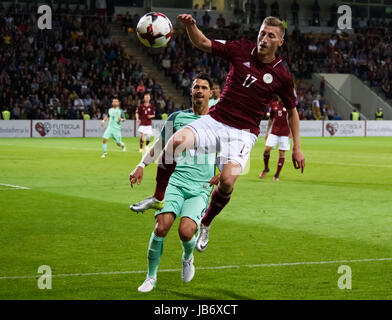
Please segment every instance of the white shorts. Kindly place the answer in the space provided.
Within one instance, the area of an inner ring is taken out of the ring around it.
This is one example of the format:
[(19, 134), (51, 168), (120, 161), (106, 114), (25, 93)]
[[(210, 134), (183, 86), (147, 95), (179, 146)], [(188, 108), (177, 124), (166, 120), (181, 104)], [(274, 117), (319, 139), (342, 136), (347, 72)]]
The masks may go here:
[(150, 125), (148, 126), (140, 125), (138, 129), (138, 132), (149, 136), (152, 136), (153, 132), (152, 131), (152, 126)]
[(224, 124), (213, 119), (210, 115), (206, 115), (186, 126), (192, 130), (196, 137), (195, 148), (197, 152), (214, 153), (219, 152), (219, 160), (220, 164), (224, 164), (230, 161), (238, 163), (241, 167), (243, 173), (247, 172), (246, 167), (250, 154), (252, 148), (257, 139), (257, 136), (249, 131), (238, 129)]
[(279, 143), (279, 150), (288, 151), (290, 150), (290, 146), (289, 137), (287, 136), (278, 136), (273, 134), (269, 134), (266, 142), (266, 146), (268, 146), (274, 148), (276, 147), (277, 143)]

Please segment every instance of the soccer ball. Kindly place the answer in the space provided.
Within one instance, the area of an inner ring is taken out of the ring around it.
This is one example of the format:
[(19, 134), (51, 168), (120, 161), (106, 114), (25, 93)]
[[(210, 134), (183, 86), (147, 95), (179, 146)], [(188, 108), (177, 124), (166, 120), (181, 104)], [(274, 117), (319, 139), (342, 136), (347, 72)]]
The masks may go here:
[(165, 46), (170, 40), (173, 32), (172, 22), (163, 14), (158, 12), (150, 12), (141, 17), (137, 25), (136, 29), (137, 35), (142, 44), (148, 47), (152, 47), (157, 48)]

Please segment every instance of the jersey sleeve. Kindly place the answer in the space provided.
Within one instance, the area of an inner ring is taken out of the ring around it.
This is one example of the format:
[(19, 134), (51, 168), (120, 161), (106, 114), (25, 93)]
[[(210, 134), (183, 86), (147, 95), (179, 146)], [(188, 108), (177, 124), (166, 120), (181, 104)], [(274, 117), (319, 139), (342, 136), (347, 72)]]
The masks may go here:
[(163, 145), (166, 145), (166, 140), (172, 136), (174, 132), (174, 123), (175, 119), (179, 113), (179, 111), (178, 111), (171, 114), (170, 115), (166, 121), (161, 131), (160, 136), (161, 141), (162, 139)]
[(125, 114), (123, 109), (121, 109), (121, 112), (120, 117), (123, 119), (125, 119)]
[(241, 41), (239, 40), (235, 41), (231, 41), (221, 40), (212, 39), (211, 41), (211, 45), (212, 45), (211, 49), (212, 54), (222, 58), (226, 60), (232, 60), (232, 58), (240, 53), (241, 53)]

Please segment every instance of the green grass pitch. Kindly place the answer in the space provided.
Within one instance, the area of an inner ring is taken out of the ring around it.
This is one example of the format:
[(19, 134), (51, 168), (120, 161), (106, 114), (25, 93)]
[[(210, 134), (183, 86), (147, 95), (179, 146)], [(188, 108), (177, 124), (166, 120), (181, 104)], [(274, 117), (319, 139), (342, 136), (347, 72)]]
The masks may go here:
[[(59, 139), (0, 139), (0, 299), (280, 299), (392, 299), (392, 244), (391, 237), (392, 215), (392, 137), (362, 137), (357, 138), (302, 138), (302, 148), (306, 158), (306, 168), (303, 175), (292, 167), (291, 154), (286, 154), (286, 162), (278, 182), (272, 180), (277, 161), (277, 150), (273, 151), (270, 162), (272, 172), (262, 181), (257, 177), (262, 169), (263, 140), (259, 139), (251, 153), (250, 173), (238, 179), (230, 203), (213, 222), (209, 247), (204, 253), (194, 252), (196, 273), (192, 283), (184, 284), (181, 280), (181, 250), (176, 221), (166, 239), (156, 289), (145, 295), (136, 291), (145, 278), (147, 261), (146, 252), (154, 221), (153, 214), (132, 214), (128, 206), (152, 194), (155, 182), (156, 164), (146, 168), (143, 183), (131, 191), (129, 184), (129, 173), (140, 160), (137, 138), (125, 138), (127, 149), (124, 153), (109, 140), (107, 158), (101, 159), (101, 138)], [(38, 269), (42, 265), (50, 266), (53, 274), (51, 290), (40, 290), (37, 285)], [(351, 267), (352, 289), (341, 290), (338, 286), (339, 274), (338, 269), (342, 264)], [(31, 188), (22, 189), (8, 185)]]

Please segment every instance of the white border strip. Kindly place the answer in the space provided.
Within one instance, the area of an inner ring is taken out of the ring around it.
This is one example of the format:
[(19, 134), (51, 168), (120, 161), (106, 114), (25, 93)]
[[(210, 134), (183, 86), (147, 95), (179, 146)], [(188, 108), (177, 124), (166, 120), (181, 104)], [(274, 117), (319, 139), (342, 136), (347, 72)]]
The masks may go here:
[[(348, 263), (365, 262), (388, 261), (392, 261), (392, 258), (373, 258), (369, 259), (343, 260), (328, 261), (308, 262), (277, 263), (275, 264), (264, 264), (242, 265), (214, 266), (216, 267), (197, 267), (196, 270), (214, 270), (227, 269), (252, 268), (275, 267), (305, 265), (314, 265), (329, 264)], [(52, 274), (52, 277), (71, 277), (88, 276), (111, 275), (133, 274), (146, 273), (146, 270), (136, 270), (134, 271), (119, 271), (107, 272), (85, 273), (63, 274)], [(0, 277), (0, 280), (19, 279), (32, 279), (41, 277), (42, 275), (27, 275), (23, 276), (4, 276)], [(163, 270), (158, 270), (158, 272), (180, 272), (182, 269), (161, 269)]]
[(27, 187), (18, 186), (16, 185), (6, 184), (0, 183), (0, 186), (5, 186), (18, 189), (31, 189)]

